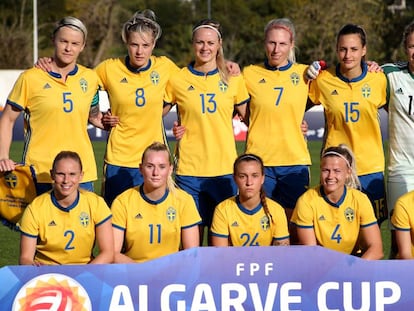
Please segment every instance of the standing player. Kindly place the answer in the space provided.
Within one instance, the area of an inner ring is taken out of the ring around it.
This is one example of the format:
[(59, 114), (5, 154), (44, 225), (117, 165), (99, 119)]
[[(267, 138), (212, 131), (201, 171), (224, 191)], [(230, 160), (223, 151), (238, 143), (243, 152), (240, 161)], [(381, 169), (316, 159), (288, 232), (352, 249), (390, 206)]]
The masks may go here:
[(362, 258), (369, 259), (382, 259), (383, 253), (381, 235), (375, 216), (368, 197), (362, 191), (357, 190), (359, 183), (355, 168), (355, 160), (350, 149), (344, 145), (330, 147), (323, 151), (321, 158), (321, 164), (320, 185), (308, 190), (299, 198), (292, 216), (292, 221), (297, 227), (297, 233), (300, 245), (319, 245), (348, 254), (352, 254), (357, 250), (362, 249)]
[(232, 177), (232, 164), (237, 156), (232, 124), (233, 111), (236, 107), (239, 114), (244, 117), (247, 103), (249, 96), (242, 76), (230, 76), (225, 68), (220, 24), (211, 20), (203, 20), (194, 26), (192, 38), (195, 60), (177, 74), (172, 77), (167, 86), (165, 102), (166, 111), (176, 104), (178, 115), (181, 125), (185, 127), (185, 133), (176, 146), (177, 167), (176, 178), (177, 185), (193, 196), (203, 221), (200, 227), (202, 238), (205, 226), (210, 227), (214, 208), (221, 201), (236, 194), (236, 186)]
[(17, 118), (23, 111), (25, 124), (25, 133), (23, 157), (22, 161), (28, 165), (33, 165), (36, 173), (38, 194), (45, 192), (51, 188), (51, 180), (49, 171), (54, 158), (59, 151), (63, 149), (76, 151), (83, 160), (85, 167), (84, 183), (80, 186), (89, 190), (93, 190), (93, 181), (97, 179), (97, 172), (95, 159), (91, 142), (87, 132), (88, 121), (98, 127), (103, 128), (98, 102), (98, 78), (95, 72), (76, 63), (78, 57), (86, 45), (87, 30), (81, 21), (73, 17), (66, 17), (59, 21), (53, 32), (52, 40), (55, 48), (53, 60), (51, 64), (52, 71), (48, 73), (36, 68), (29, 69), (22, 73), (16, 82), (7, 100), (6, 106), (0, 118), (0, 171), (9, 171), (14, 170), (16, 163), (9, 156), (13, 128)]
[[(50, 177), (54, 180), (53, 190), (36, 197), (25, 210), (19, 225), (21, 233), (21, 243), (19, 264), (24, 265), (84, 264), (91, 263), (113, 263), (114, 247), (111, 225), (111, 212), (102, 198), (92, 192), (79, 189), (79, 184), (83, 176), (81, 159), (77, 153), (70, 151), (62, 151), (54, 159)], [(92, 253), (96, 242), (99, 248), (99, 254), (94, 258)]]
[[(403, 34), (402, 43), (407, 57), (407, 61), (394, 64), (386, 64), (382, 66), (387, 78), (387, 98), (389, 119), (388, 120), (388, 156), (389, 160), (387, 170), (387, 203), (391, 217), (393, 209), (399, 197), (408, 192), (414, 190), (414, 147), (412, 143), (412, 138), (414, 134), (414, 81), (412, 73), (414, 72), (414, 23), (410, 23), (405, 29)], [(397, 247), (394, 228), (391, 226), (392, 245), (390, 257), (394, 258), (397, 252)]]
[(258, 246), (281, 245), (289, 245), (289, 234), (286, 216), (282, 206), (265, 196), (263, 185), (265, 179), (263, 162), (260, 157), (252, 154), (243, 154), (237, 158), (234, 164), (233, 175), (239, 191), (239, 194), (222, 202), (215, 208), (211, 229), (211, 240), (213, 246)]
[(271, 20), (265, 27), (265, 49), (267, 57), (263, 64), (247, 66), (244, 70), (244, 76), (249, 93), (251, 97), (249, 105), (249, 127), (247, 139), (246, 152), (259, 155), (264, 161), (266, 178), (264, 184), (265, 193), (284, 207), (289, 220), (298, 197), (305, 192), (309, 185), (310, 180), (309, 173), (310, 157), (305, 138), (301, 130), (301, 123), (304, 117), (308, 96), (308, 85), (304, 74), (309, 66), (295, 63), (295, 29), (293, 23), (287, 18)]
[(142, 185), (127, 190), (118, 196), (114, 201), (111, 208), (113, 215), (113, 229), (115, 245), (115, 262), (120, 263), (142, 262), (170, 254), (180, 250), (180, 244), (183, 249), (199, 246), (199, 236), (198, 225), (201, 221), (193, 199), (190, 195), (175, 187), (171, 176), (173, 169), (170, 154), (167, 147), (161, 143), (155, 142), (146, 148), (143, 154), (140, 169), (143, 175), (144, 181)]
[(364, 61), (366, 53), (366, 33), (359, 25), (347, 24), (339, 32), (337, 38), (337, 56), (340, 62), (337, 66), (321, 72), (316, 80), (312, 81), (309, 96), (313, 103), (322, 104), (324, 108), (325, 120), (324, 148), (344, 143), (349, 146), (356, 156), (356, 165), (363, 192), (367, 194), (372, 204), (379, 223), (388, 218), (387, 208), (385, 198), (384, 167), (385, 163), (378, 115), (378, 111), (386, 102), (386, 79), (384, 73), (372, 73), (367, 71), (367, 65)]
[[(110, 130), (105, 156), (103, 195), (109, 206), (117, 195), (129, 188), (142, 184), (143, 177), (139, 168), (139, 162), (146, 147), (155, 141), (165, 141), (162, 116), (163, 112), (163, 101), (166, 85), (171, 76), (180, 69), (167, 57), (154, 57), (152, 53), (157, 41), (161, 35), (161, 27), (155, 20), (155, 14), (150, 9), (135, 13), (123, 26), (122, 37), (129, 53), (125, 58), (107, 59), (97, 66), (96, 70), (102, 82), (103, 90), (107, 91), (111, 107), (110, 115), (118, 117), (119, 123)], [(111, 118), (105, 115), (104, 122), (110, 122)]]

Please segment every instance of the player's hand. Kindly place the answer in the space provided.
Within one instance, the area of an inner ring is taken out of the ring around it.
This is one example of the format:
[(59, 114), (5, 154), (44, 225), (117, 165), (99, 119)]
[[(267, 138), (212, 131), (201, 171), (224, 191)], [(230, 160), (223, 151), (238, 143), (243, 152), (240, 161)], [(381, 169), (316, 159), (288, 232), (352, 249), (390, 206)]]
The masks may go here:
[(0, 160), (0, 172), (2, 172), (13, 171), (15, 168), (17, 163), (10, 159), (4, 159)]
[(109, 129), (116, 126), (119, 122), (119, 117), (112, 114), (110, 109), (108, 109), (104, 114), (103, 112), (102, 122), (104, 126), (105, 129)]
[(373, 61), (366, 61), (368, 67), (368, 71), (371, 72), (383, 72), (383, 70), (379, 64), (377, 62)]
[(306, 76), (309, 82), (310, 81), (316, 79), (320, 72), (322, 70), (326, 69), (327, 66), (325, 61), (321, 60), (319, 61), (315, 61), (311, 63), (306, 71)]
[(186, 130), (185, 126), (179, 125), (177, 121), (174, 121), (172, 130), (173, 132), (173, 134), (176, 140), (180, 140), (183, 136)]
[(230, 75), (235, 76), (237, 76), (241, 74), (241, 70), (239, 64), (235, 62), (227, 60), (225, 63), (226, 64), (226, 68)]
[(39, 58), (35, 64), (33, 65), (37, 68), (42, 70), (46, 72), (48, 72), (52, 71), (53, 68), (52, 67), (53, 58), (49, 57), (41, 57), (43, 58)]
[(308, 128), (308, 124), (306, 120), (304, 118), (303, 120), (300, 127), (303, 135), (306, 137), (307, 135)]

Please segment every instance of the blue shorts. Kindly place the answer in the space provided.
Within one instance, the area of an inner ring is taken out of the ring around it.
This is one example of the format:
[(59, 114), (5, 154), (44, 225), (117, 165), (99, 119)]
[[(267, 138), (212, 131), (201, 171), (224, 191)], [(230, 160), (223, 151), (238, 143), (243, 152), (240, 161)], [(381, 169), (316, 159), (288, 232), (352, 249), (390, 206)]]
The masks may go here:
[(375, 215), (379, 224), (381, 224), (384, 220), (388, 219), (388, 211), (386, 198), (384, 174), (381, 172), (358, 176), (362, 187), (362, 191), (367, 195), (370, 200), (374, 210)]
[(265, 175), (264, 188), (267, 196), (279, 203), (282, 207), (294, 209), (297, 199), (309, 188), (310, 176), (309, 166), (303, 165), (296, 165), (294, 166), (279, 166), (265, 167)]
[(193, 197), (202, 220), (202, 225), (210, 227), (211, 225), (213, 215), (216, 205), (224, 200), (237, 194), (237, 186), (234, 181), (232, 174), (214, 177), (197, 177), (177, 175), (175, 179), (177, 186), (187, 192)]
[[(36, 183), (35, 186), (37, 195), (39, 195), (44, 193), (52, 189), (52, 183)], [(94, 192), (94, 183), (92, 182), (85, 182), (79, 184), (80, 188), (81, 188), (88, 191)]]
[(143, 177), (138, 168), (121, 167), (119, 166), (108, 164), (104, 164), (104, 183), (102, 189), (102, 194), (109, 207), (117, 196), (123, 192), (128, 189), (143, 184)]

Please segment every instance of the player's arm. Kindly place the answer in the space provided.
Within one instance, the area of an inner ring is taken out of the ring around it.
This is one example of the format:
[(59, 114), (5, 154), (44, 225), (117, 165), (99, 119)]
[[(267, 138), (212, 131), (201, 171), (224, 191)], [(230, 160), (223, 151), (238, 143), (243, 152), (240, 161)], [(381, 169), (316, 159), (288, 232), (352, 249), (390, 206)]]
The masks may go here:
[(247, 103), (243, 103), (245, 104), (237, 105), (235, 107), (238, 115), (239, 115), (243, 122), (245, 121), (243, 120), (248, 120), (248, 112)]
[(316, 235), (313, 227), (302, 227), (296, 226), (297, 233), (299, 244), (304, 245), (308, 245), (313, 246), (317, 245)]
[(120, 228), (113, 227), (112, 230), (113, 234), (114, 248), (114, 262), (117, 263), (135, 263), (135, 261), (121, 252), (123, 247), (124, 241), (124, 230), (118, 229)]
[(182, 245), (183, 249), (188, 249), (194, 247), (198, 247), (200, 244), (200, 240), (199, 229), (197, 225), (194, 225), (194, 226), (181, 229), (181, 233)]
[(94, 264), (106, 264), (114, 262), (114, 244), (113, 239), (112, 224), (110, 219), (109, 219), (95, 227), (96, 240), (99, 250), (99, 254), (89, 263)]
[(16, 121), (21, 112), (21, 111), (8, 104), (4, 108), (4, 109), (0, 118), (0, 171), (9, 171), (14, 170), (15, 166), (15, 162), (9, 158), (10, 147), (11, 145), (13, 133), (13, 128)]
[(211, 235), (211, 242), (212, 246), (222, 247), (226, 247), (229, 246), (229, 239), (227, 237), (223, 237), (215, 235)]
[(288, 246), (290, 245), (290, 241), (289, 238), (284, 238), (286, 239), (273, 239), (272, 245), (275, 246)]
[(241, 74), (241, 70), (239, 64), (235, 62), (229, 60), (225, 60), (225, 62), (226, 68), (229, 74), (233, 76), (237, 76)]
[(383, 248), (380, 230), (378, 224), (374, 224), (369, 226), (360, 228), (360, 230), (364, 251), (362, 258), (366, 259), (375, 260), (382, 259), (384, 254), (383, 253)]
[(413, 259), (411, 248), (412, 248), (411, 236), (411, 232), (408, 230), (395, 230), (397, 244), (399, 257), (401, 259)]
[[(96, 127), (101, 129), (105, 129), (105, 127), (103, 121), (103, 115), (99, 108), (99, 105), (92, 105), (89, 112), (89, 117), (88, 119), (89, 123), (90, 123)], [(98, 92), (97, 94), (94, 96), (98, 96)]]
[(40, 265), (34, 261), (34, 258), (36, 250), (37, 243), (37, 239), (36, 237), (32, 237), (21, 234), (20, 245), (20, 249), (19, 264), (22, 265), (38, 265), (36, 266)]

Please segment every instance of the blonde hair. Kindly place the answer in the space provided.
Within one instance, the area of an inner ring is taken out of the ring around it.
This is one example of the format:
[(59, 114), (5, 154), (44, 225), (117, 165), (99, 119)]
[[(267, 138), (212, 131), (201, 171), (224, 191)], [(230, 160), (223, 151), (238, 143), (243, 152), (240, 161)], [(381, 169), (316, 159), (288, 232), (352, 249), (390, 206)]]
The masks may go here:
[[(268, 22), (264, 29), (265, 37), (266, 38), (269, 31), (275, 29), (282, 29), (287, 31), (290, 35), (290, 42), (294, 44), (296, 37), (295, 28), (293, 23), (290, 19), (286, 18), (281, 18), (277, 19), (274, 19)], [(294, 47), (290, 49), (288, 56), (288, 60), (292, 63), (296, 63), (295, 49), (295, 45)]]
[[(142, 155), (141, 163), (144, 163), (146, 157), (148, 153), (152, 151), (159, 152), (163, 152), (163, 151), (167, 152), (168, 156), (169, 164), (173, 167), (173, 163), (170, 151), (168, 147), (164, 144), (159, 142), (154, 142), (145, 149)], [(167, 179), (167, 189), (173, 194), (174, 194), (177, 187), (171, 175), (172, 174), (170, 174)]]
[(203, 19), (194, 26), (192, 30), (192, 40), (194, 40), (194, 35), (196, 31), (202, 28), (206, 28), (214, 30), (217, 33), (220, 44), (220, 47), (217, 53), (216, 58), (217, 68), (218, 68), (221, 79), (221, 80), (227, 84), (228, 83), (229, 75), (227, 68), (226, 68), (223, 48), (222, 43), (222, 35), (220, 23), (211, 19)]
[(356, 167), (355, 158), (352, 151), (348, 146), (344, 144), (340, 144), (340, 145), (327, 148), (322, 153), (321, 159), (334, 156), (342, 158), (346, 163), (348, 168), (351, 172), (349, 177), (345, 183), (348, 187), (357, 189), (361, 189), (361, 185), (357, 174)]
[(87, 39), (87, 31), (86, 27), (83, 23), (83, 22), (76, 18), (71, 16), (68, 16), (61, 19), (61, 20), (57, 22), (52, 34), (52, 38), (54, 38), (56, 33), (63, 27), (68, 27), (72, 29), (73, 30), (79, 31), (83, 34), (84, 42), (85, 43)]
[(123, 26), (121, 35), (124, 43), (128, 43), (129, 35), (133, 32), (144, 33), (148, 32), (153, 35), (154, 45), (161, 36), (162, 32), (160, 25), (156, 22), (156, 18), (155, 13), (151, 10), (147, 9), (141, 12), (136, 12)]

